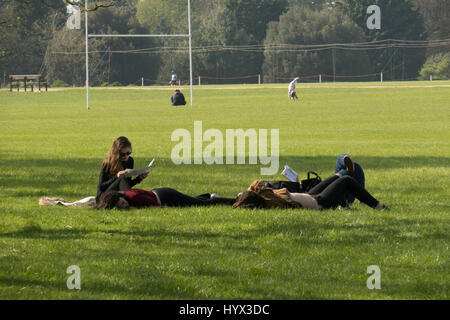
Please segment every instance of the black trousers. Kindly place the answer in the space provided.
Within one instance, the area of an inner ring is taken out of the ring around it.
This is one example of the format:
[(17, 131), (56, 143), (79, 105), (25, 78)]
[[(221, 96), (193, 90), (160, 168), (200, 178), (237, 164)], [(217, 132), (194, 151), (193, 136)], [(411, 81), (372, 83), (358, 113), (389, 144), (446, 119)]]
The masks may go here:
[(307, 193), (316, 198), (317, 201), (320, 206), (325, 209), (331, 208), (335, 208), (340, 205), (344, 207), (347, 206), (347, 198), (350, 194), (362, 202), (373, 208), (377, 206), (379, 202), (362, 187), (355, 179), (350, 176), (343, 176), (341, 177), (334, 175), (319, 183)]
[(161, 202), (161, 206), (177, 207), (200, 206), (207, 206), (220, 204), (229, 205), (229, 206), (233, 205), (236, 199), (226, 198), (216, 198), (212, 199), (210, 198), (211, 194), (208, 193), (193, 197), (186, 195), (174, 189), (173, 188), (160, 188), (152, 189), (152, 191), (156, 193)]

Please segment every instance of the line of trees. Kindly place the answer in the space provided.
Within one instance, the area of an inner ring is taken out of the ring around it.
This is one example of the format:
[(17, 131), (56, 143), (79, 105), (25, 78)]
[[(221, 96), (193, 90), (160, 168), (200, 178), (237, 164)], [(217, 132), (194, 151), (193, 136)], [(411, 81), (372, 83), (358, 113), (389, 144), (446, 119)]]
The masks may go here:
[[(191, 0), (194, 55), (194, 74), (226, 78), (252, 74), (262, 74), (271, 78), (315, 74), (337, 74), (344, 75), (372, 73), (390, 69), (396, 69), (386, 75), (386, 79), (408, 79), (433, 75), (435, 79), (450, 77), (449, 70), (450, 57), (448, 46), (429, 49), (417, 48), (413, 49), (393, 48), (374, 50), (349, 50), (335, 49), (308, 51), (273, 49), (277, 44), (308, 45), (330, 43), (347, 43), (368, 42), (389, 39), (416, 40), (434, 40), (447, 38), (449, 33), (449, 5), (447, 0), (345, 0), (338, 1), (313, 0)], [(45, 73), (51, 83), (58, 79), (72, 85), (83, 85), (85, 76), (84, 63), (84, 30), (70, 30), (66, 28), (67, 13), (65, 0), (0, 0), (0, 70), (3, 80), (8, 74), (29, 73)], [(141, 77), (168, 82), (172, 70), (176, 71), (180, 79), (188, 79), (189, 63), (186, 51), (187, 40), (182, 38), (148, 38), (144, 39), (114, 38), (96, 38), (90, 40), (91, 75), (94, 84), (119, 82), (123, 84), (133, 84)], [(187, 0), (106, 0), (97, 2), (113, 6), (105, 7), (99, 6), (89, 13), (90, 33), (187, 33)], [(381, 30), (369, 30), (366, 25), (367, 7), (374, 4), (381, 8)], [(266, 45), (260, 50), (220, 50), (224, 46), (230, 48), (244, 45), (248, 47)], [(138, 50), (143, 48), (159, 48), (142, 54)], [(117, 53), (126, 50), (134, 53)], [(397, 69), (391, 67), (400, 65)]]

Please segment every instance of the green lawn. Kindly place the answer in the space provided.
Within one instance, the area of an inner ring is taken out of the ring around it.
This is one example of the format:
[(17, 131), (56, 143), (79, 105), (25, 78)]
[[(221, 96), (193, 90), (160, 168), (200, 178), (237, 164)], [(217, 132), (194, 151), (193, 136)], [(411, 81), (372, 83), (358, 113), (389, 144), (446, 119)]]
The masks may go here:
[[(449, 299), (449, 268), (450, 110), (450, 82), (436, 82), (300, 85), (297, 91), (302, 101), (293, 103), (287, 100), (287, 85), (195, 87), (195, 107), (172, 107), (168, 104), (172, 89), (152, 90), (93, 89), (91, 93), (91, 110), (86, 111), (84, 90), (70, 89), (45, 93), (12, 93), (0, 90), (0, 189), (0, 299), (368, 299)], [(287, 163), (303, 176), (310, 170), (315, 170), (324, 178), (333, 173), (335, 158), (342, 152), (350, 153), (365, 169), (367, 189), (377, 198), (391, 207), (392, 211), (378, 212), (358, 203), (348, 211), (268, 210), (234, 210), (227, 207), (172, 209), (153, 208), (142, 210), (97, 212), (89, 209), (38, 206), (39, 196), (59, 196), (73, 201), (95, 194), (101, 162), (115, 138), (125, 134), (132, 142), (136, 168), (146, 165), (151, 158), (156, 157), (155, 168), (139, 188), (172, 187), (191, 195), (207, 192), (233, 197), (256, 179), (282, 179), (280, 175), (260, 176), (261, 165), (173, 165), (170, 152), (177, 142), (171, 142), (171, 132), (182, 127), (192, 132), (195, 120), (203, 120), (203, 131), (210, 129), (280, 129), (280, 169)], [(381, 270), (381, 290), (370, 290), (366, 288), (367, 268), (377, 264)], [(66, 268), (77, 264), (81, 269), (81, 290), (68, 290)], [(189, 100), (188, 88), (182, 88)]]

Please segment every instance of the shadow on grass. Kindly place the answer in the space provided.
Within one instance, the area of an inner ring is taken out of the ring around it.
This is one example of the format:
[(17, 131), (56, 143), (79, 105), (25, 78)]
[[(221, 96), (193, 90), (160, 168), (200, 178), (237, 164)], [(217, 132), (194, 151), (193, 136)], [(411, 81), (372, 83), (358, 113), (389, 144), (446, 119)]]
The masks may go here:
[[(128, 277), (127, 273), (132, 271), (133, 279), (129, 286), (120, 285), (115, 281), (92, 281), (82, 285), (89, 295), (106, 297), (116, 294), (122, 297), (155, 296), (163, 298), (196, 299), (206, 298), (201, 291), (187, 280), (191, 277), (195, 279), (212, 278), (218, 279), (226, 287), (242, 286), (246, 282), (237, 282), (235, 268), (223, 264), (213, 267), (216, 260), (220, 261), (222, 256), (257, 259), (258, 255), (274, 246), (279, 248), (281, 253), (276, 252), (264, 257), (269, 262), (278, 263), (277, 259), (284, 258), (282, 265), (299, 263), (311, 251), (317, 250), (322, 253), (309, 258), (315, 263), (319, 263), (333, 252), (337, 259), (334, 263), (340, 264), (338, 248), (352, 247), (352, 251), (345, 253), (351, 255), (366, 255), (364, 251), (382, 236), (386, 237), (386, 242), (377, 244), (377, 248), (383, 252), (395, 242), (413, 248), (416, 242), (427, 243), (432, 240), (445, 242), (448, 238), (442, 227), (437, 230), (432, 227), (436, 221), (422, 218), (418, 219), (409, 219), (381, 218), (393, 220), (383, 224), (370, 224), (358, 223), (350, 225), (337, 221), (321, 222), (304, 220), (299, 214), (299, 218), (290, 219), (286, 222), (266, 223), (244, 232), (238, 228), (232, 231), (224, 230), (220, 232), (204, 230), (197, 231), (169, 230), (162, 228), (147, 230), (142, 226), (142, 230), (120, 230), (116, 227), (101, 229), (95, 228), (67, 229), (44, 229), (38, 226), (25, 226), (22, 230), (0, 234), (0, 238), (47, 240), (65, 240), (70, 241), (79, 239), (94, 240), (100, 248), (103, 242), (105, 247), (96, 249), (84, 248), (80, 255), (87, 259), (95, 258), (97, 265), (107, 264), (107, 257), (115, 257), (119, 262), (120, 271), (102, 270), (113, 277)], [(30, 280), (20, 276), (10, 277), (0, 276), (0, 283), (9, 286), (40, 286), (55, 290), (64, 290), (64, 282)], [(279, 299), (292, 299), (299, 298), (294, 293), (275, 288), (264, 287), (257, 283), (246, 290), (247, 294), (262, 297), (273, 297)], [(176, 253), (180, 263), (189, 265), (189, 272), (180, 269), (166, 270), (145, 269), (145, 263), (153, 265), (157, 261), (164, 261), (163, 252)], [(413, 297), (423, 288), (423, 284), (412, 284), (406, 291), (402, 282), (389, 288), (389, 293), (401, 297)], [(411, 274), (417, 271), (417, 265), (407, 263), (391, 267), (397, 270), (402, 268)], [(444, 292), (441, 282), (437, 282), (432, 285), (425, 285), (427, 293)], [(134, 247), (135, 253), (119, 244), (134, 236), (133, 242), (144, 246)], [(289, 280), (281, 275), (274, 276), (263, 270), (260, 276), (267, 280), (273, 277), (282, 283)], [(307, 292), (301, 295), (301, 299), (314, 299), (325, 298), (311, 292)], [(255, 278), (247, 263), (242, 270), (242, 275), (251, 279)], [(400, 232), (415, 230), (421, 233), (413, 238), (404, 237)], [(204, 255), (212, 265), (206, 267), (199, 260), (198, 254)], [(129, 266), (125, 263), (132, 257), (139, 257), (139, 263)], [(331, 230), (341, 235), (338, 239), (326, 236)], [(152, 244), (165, 250), (153, 252), (147, 245)], [(299, 260), (289, 255), (298, 251), (307, 253), (301, 255)], [(310, 279), (317, 285), (328, 280), (324, 279)], [(268, 245), (262, 245), (267, 236), (272, 239)], [(116, 235), (121, 237), (106, 238), (104, 234)], [(401, 248), (390, 252), (391, 256), (397, 254)], [(416, 226), (419, 221), (421, 225), (419, 230)], [(446, 223), (442, 218), (438, 223)], [(443, 269), (436, 267), (436, 272)]]
[[(58, 281), (31, 279), (27, 279), (19, 277), (6, 277), (0, 276), (0, 286), (12, 287), (11, 286), (35, 288), (50, 290), (52, 295), (60, 294), (62, 295), (56, 299), (60, 299), (67, 295), (66, 298), (75, 299), (78, 294), (81, 296), (80, 299), (85, 299), (87, 294), (90, 299), (107, 299), (114, 295), (122, 297), (122, 299), (134, 299), (138, 297), (142, 299), (147, 299), (150, 297), (177, 297), (177, 299), (200, 299), (204, 298), (191, 288), (185, 286), (184, 290), (180, 290), (181, 284), (176, 280), (162, 273), (152, 270), (152, 276), (155, 280), (150, 283), (142, 281), (138, 284), (133, 282), (132, 287), (118, 284), (111, 281), (101, 281), (97, 280), (93, 281), (82, 278), (82, 291), (68, 290), (66, 284), (66, 279), (62, 279)], [(34, 296), (32, 299), (46, 299), (45, 296), (38, 297)]]
[[(74, 186), (82, 188), (89, 184), (90, 195), (95, 195), (102, 159), (71, 158), (73, 159), (2, 159), (2, 170), (0, 174), (0, 185), (10, 189), (19, 189), (12, 196), (19, 197), (45, 195), (50, 192), (55, 196), (76, 197), (80, 196), (79, 192), (72, 192), (66, 190)], [(182, 178), (186, 182), (196, 184), (200, 183), (192, 175), (198, 172), (202, 176), (208, 175), (208, 183), (231, 189), (235, 192), (243, 187), (230, 185), (230, 181), (241, 181), (246, 180), (246, 184), (256, 179), (262, 178), (268, 180), (281, 179), (280, 175), (260, 177), (259, 168), (268, 166), (254, 165), (185, 165), (175, 166), (169, 158), (157, 158), (153, 171), (160, 174), (153, 175), (152, 187), (158, 187), (165, 186), (177, 189), (178, 181)], [(433, 168), (442, 167), (450, 167), (450, 157), (430, 157), (426, 156), (410, 157), (381, 157), (359, 156), (355, 160), (365, 169), (371, 169), (388, 170), (388, 169), (429, 167)], [(305, 157), (297, 156), (282, 156), (279, 160), (279, 173), (285, 163), (294, 168), (303, 178), (310, 169), (316, 171), (324, 178), (330, 175), (334, 172), (336, 157), (332, 156), (309, 156)], [(135, 158), (135, 167), (143, 166), (148, 163), (148, 158)], [(219, 176), (226, 173), (230, 178), (213, 180), (215, 175)], [(24, 167), (29, 177), (18, 174)], [(27, 189), (22, 191), (21, 187)]]
[[(366, 169), (376, 169), (380, 168), (385, 169), (426, 167), (450, 167), (450, 157), (417, 156), (415, 157), (401, 157), (397, 156), (387, 157), (363, 156), (358, 156), (353, 159)], [(103, 159), (69, 158), (61, 159), (48, 159), (42, 158), (32, 159), (6, 159), (10, 157), (5, 157), (2, 161), (2, 167), (11, 168), (42, 168), (61, 169), (62, 172), (65, 169), (76, 170), (80, 169), (85, 170), (96, 170), (100, 173), (101, 164)], [(337, 155), (333, 156), (317, 155), (319, 156), (279, 156), (279, 164), (288, 163), (291, 167), (308, 170), (317, 170), (321, 168), (329, 170), (334, 170)], [(162, 165), (180, 168), (187, 167), (214, 167), (219, 168), (225, 166), (234, 166), (233, 164), (215, 165), (175, 165), (170, 158), (157, 158), (154, 167), (160, 167)], [(138, 167), (148, 164), (149, 158), (145, 158), (135, 157), (135, 166)], [(238, 165), (234, 164), (235, 167), (245, 167), (245, 165)], [(308, 168), (302, 168), (307, 164)], [(245, 162), (248, 163), (248, 157)]]
[[(155, 239), (178, 240), (174, 245), (185, 245), (190, 247), (190, 243), (195, 243), (195, 248), (203, 248), (196, 243), (200, 240), (207, 244), (215, 241), (233, 243), (230, 249), (234, 249), (255, 251), (255, 247), (250, 245), (242, 245), (243, 240), (247, 244), (258, 243), (261, 237), (279, 235), (285, 235), (296, 236), (299, 244), (314, 246), (320, 244), (333, 246), (337, 244), (351, 246), (371, 243), (379, 241), (380, 236), (385, 236), (387, 240), (418, 241), (429, 240), (444, 241), (448, 240), (448, 236), (443, 227), (436, 230), (436, 224), (446, 225), (447, 221), (443, 219), (408, 219), (386, 218), (388, 222), (381, 224), (362, 223), (349, 225), (338, 221), (332, 221), (325, 223), (309, 220), (305, 221), (301, 219), (301, 211), (298, 218), (290, 219), (284, 223), (278, 223), (274, 224), (268, 223), (263, 226), (242, 232), (238, 228), (232, 231), (214, 232), (204, 230), (192, 231), (159, 229), (141, 230), (96, 229), (81, 228), (67, 229), (44, 229), (39, 226), (26, 226), (17, 231), (4, 233), (0, 233), (0, 238), (9, 238), (51, 240), (72, 240), (96, 237), (106, 240), (105, 235), (114, 236), (133, 237), (133, 243), (160, 243), (164, 241)], [(342, 239), (318, 238), (314, 235), (326, 235), (330, 230), (342, 235)], [(414, 236), (401, 235), (406, 231), (418, 231)], [(420, 228), (416, 227), (420, 221)]]
[[(421, 224), (420, 231), (416, 226), (419, 220), (409, 219), (396, 219), (383, 224), (364, 224), (348, 225), (337, 222), (326, 223), (290, 221), (286, 223), (279, 224), (275, 227), (271, 226), (265, 226), (257, 229), (252, 232), (254, 235), (263, 234), (281, 234), (298, 235), (302, 231), (302, 236), (298, 239), (298, 243), (309, 246), (320, 245), (324, 245), (332, 247), (336, 245), (353, 247), (380, 242), (380, 237), (385, 237), (387, 242), (396, 241), (410, 242), (415, 240), (420, 242), (432, 240), (444, 242), (448, 240), (448, 234), (443, 230), (436, 230), (435, 224), (439, 221), (435, 219), (421, 220)], [(335, 232), (340, 237), (329, 239), (327, 236), (318, 238), (317, 235), (325, 235), (329, 232)], [(417, 231), (420, 233), (412, 237), (402, 234), (406, 231)], [(442, 218), (442, 224), (446, 223)]]
[(97, 233), (102, 234), (117, 235), (131, 237), (129, 236), (139, 237), (132, 241), (140, 242), (154, 242), (153, 239), (145, 239), (143, 238), (150, 237), (183, 240), (188, 241), (198, 241), (199, 239), (209, 241), (217, 240), (219, 239), (236, 241), (248, 239), (252, 238), (254, 236), (249, 234), (239, 235), (233, 235), (224, 233), (210, 232), (202, 231), (198, 233), (194, 232), (178, 231), (171, 231), (163, 229), (150, 230), (146, 231), (133, 231), (113, 230), (84, 229), (86, 228), (68, 230), (64, 229), (49, 229), (31, 228), (27, 225), (21, 230), (5, 233), (0, 233), (0, 238), (16, 238), (48, 240), (72, 240), (85, 238), (91, 234)]

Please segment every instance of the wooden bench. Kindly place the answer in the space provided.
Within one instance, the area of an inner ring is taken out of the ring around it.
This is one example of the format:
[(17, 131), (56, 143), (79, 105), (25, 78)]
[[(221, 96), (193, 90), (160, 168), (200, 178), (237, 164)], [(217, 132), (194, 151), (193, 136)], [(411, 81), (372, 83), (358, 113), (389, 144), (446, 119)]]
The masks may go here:
[(40, 92), (41, 90), (41, 86), (45, 86), (46, 91), (48, 91), (48, 85), (46, 80), (42, 79), (42, 75), (11, 75), (9, 76), (10, 82), (10, 92), (12, 92), (13, 88), (17, 88), (17, 91), (19, 91), (20, 85), (23, 81), (25, 93), (27, 90), (27, 86), (30, 86), (32, 92), (34, 91), (34, 87), (37, 86)]

